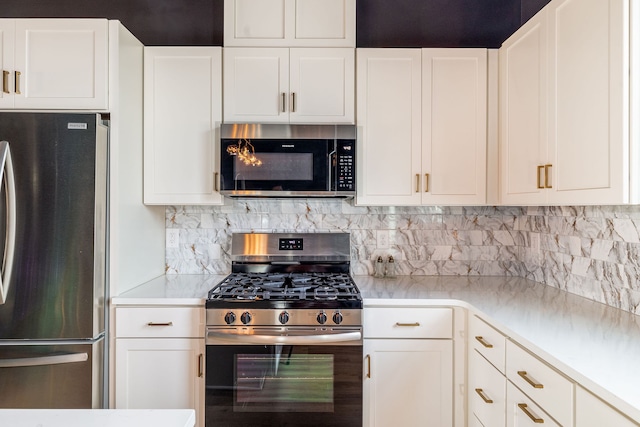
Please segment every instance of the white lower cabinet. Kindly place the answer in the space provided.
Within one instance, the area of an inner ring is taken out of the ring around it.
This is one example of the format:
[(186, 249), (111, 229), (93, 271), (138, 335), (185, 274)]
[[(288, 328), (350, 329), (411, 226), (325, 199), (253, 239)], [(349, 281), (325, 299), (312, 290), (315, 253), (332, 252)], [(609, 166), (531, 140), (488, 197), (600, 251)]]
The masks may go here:
[(506, 375), (509, 380), (544, 409), (550, 415), (563, 426), (573, 426), (574, 383), (543, 361), (512, 341), (508, 339), (506, 350), (506, 360), (507, 366)]
[(506, 379), (503, 374), (487, 361), (481, 354), (474, 350), (470, 350), (469, 373), (469, 399), (470, 419), (477, 419), (483, 425), (487, 427), (505, 427), (506, 396)]
[(639, 424), (635, 423), (612, 407), (579, 385), (576, 389), (576, 427), (600, 427), (604, 426), (629, 427), (638, 426)]
[[(535, 426), (542, 423), (546, 426), (555, 426), (560, 427), (560, 424), (556, 423), (553, 419), (521, 391), (510, 382), (507, 382), (507, 405), (506, 416), (507, 420), (506, 427), (524, 427)], [(571, 424), (566, 424), (567, 427), (573, 426)]]
[[(406, 427), (416, 426), (449, 427), (453, 426), (453, 371), (452, 308), (407, 308), (365, 308), (364, 335), (364, 404), (363, 425), (383, 427), (396, 425)], [(439, 339), (430, 338), (431, 330)]]
[(196, 427), (204, 427), (204, 391), (205, 387), (204, 368), (205, 345), (204, 340), (204, 308), (197, 307), (117, 307), (115, 311), (115, 408), (120, 409), (196, 409)]

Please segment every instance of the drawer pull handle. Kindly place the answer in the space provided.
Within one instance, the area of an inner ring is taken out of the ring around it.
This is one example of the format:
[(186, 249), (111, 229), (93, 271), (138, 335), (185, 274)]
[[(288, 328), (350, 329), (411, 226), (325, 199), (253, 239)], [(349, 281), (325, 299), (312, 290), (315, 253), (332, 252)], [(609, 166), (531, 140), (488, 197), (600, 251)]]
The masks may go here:
[(204, 356), (201, 352), (198, 357), (198, 369), (197, 376), (200, 378), (202, 378), (204, 373), (204, 363), (203, 365), (204, 360)]
[(153, 322), (148, 322), (147, 325), (152, 327), (159, 326), (173, 326), (173, 322), (165, 322), (161, 323)]
[(8, 80), (10, 73), (9, 71), (3, 70), (3, 92), (8, 94), (10, 93), (9, 88)]
[(15, 94), (21, 94), (20, 87), (20, 82), (21, 72), (17, 71), (15, 71), (14, 78), (14, 82), (15, 86), (14, 90)]
[(367, 372), (366, 376), (367, 378), (371, 378), (371, 356), (367, 354), (366, 356), (367, 362)]
[(493, 345), (489, 343), (481, 336), (476, 336), (475, 339), (479, 342), (486, 348), (493, 348)]
[(410, 323), (406, 323), (396, 322), (396, 326), (401, 327), (419, 327), (420, 325), (420, 323), (418, 322)]
[(538, 418), (532, 413), (528, 410), (527, 404), (521, 403), (518, 404), (518, 407), (535, 423), (544, 423), (544, 421), (542, 418)]
[(517, 371), (518, 375), (522, 377), (525, 381), (533, 387), (537, 389), (541, 389), (543, 388), (543, 384), (538, 383), (532, 379), (528, 376), (526, 371)]
[(494, 403), (492, 399), (489, 398), (481, 388), (476, 388), (475, 391), (482, 399), (485, 403), (491, 404)]

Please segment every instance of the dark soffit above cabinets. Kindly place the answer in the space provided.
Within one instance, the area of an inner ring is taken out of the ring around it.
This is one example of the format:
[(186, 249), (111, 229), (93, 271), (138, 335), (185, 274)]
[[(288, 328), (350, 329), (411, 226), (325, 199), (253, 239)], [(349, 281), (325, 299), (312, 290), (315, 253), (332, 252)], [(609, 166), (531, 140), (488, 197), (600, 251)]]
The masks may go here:
[[(523, 23), (550, 1), (548, 0), (357, 0), (357, 47), (497, 47)], [(223, 45), (223, 0), (121, 0), (99, 1), (73, 0), (2, 0), (1, 17), (9, 18), (52, 17), (100, 17), (119, 20), (146, 45)]]

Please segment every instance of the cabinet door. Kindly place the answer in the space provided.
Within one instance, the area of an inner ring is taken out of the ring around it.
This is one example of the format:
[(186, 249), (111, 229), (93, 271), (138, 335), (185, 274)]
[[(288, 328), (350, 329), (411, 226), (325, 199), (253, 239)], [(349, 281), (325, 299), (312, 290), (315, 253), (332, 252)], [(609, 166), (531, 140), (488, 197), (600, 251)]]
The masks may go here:
[(639, 424), (635, 423), (613, 408), (586, 390), (581, 387), (576, 387), (576, 427), (594, 427), (605, 426), (628, 427), (638, 426)]
[(417, 49), (357, 49), (357, 112), (358, 134), (357, 148), (358, 152), (357, 187), (356, 203), (360, 205), (419, 205), (421, 201), (421, 95), (422, 91), (421, 78), (421, 51)]
[(423, 49), (422, 60), (422, 142), (422, 177), (424, 181), (422, 188), (422, 204), (468, 204), (481, 205), (486, 203), (487, 117), (487, 49)]
[(15, 63), (16, 73), (21, 73), (16, 77), (15, 98), (15, 108), (78, 109), (108, 109), (108, 21), (103, 19), (17, 19), (16, 24), (15, 49)]
[(470, 361), (469, 384), (469, 403), (470, 411), (469, 418), (477, 417), (485, 426), (500, 427), (505, 427), (506, 395), (506, 378), (476, 351), (471, 349)]
[(200, 339), (116, 339), (115, 362), (115, 409), (196, 409), (197, 426), (204, 426), (204, 368), (203, 364), (204, 340)]
[(224, 46), (250, 46), (287, 47), (291, 46), (338, 47), (355, 47), (355, 18), (356, 4), (355, 0), (224, 0)]
[(250, 122), (271, 123), (287, 123), (289, 119), (289, 49), (283, 48), (225, 48), (223, 52), (224, 100), (224, 121), (228, 123), (246, 123)]
[(537, 405), (509, 381), (507, 381), (507, 407), (506, 416), (507, 420), (506, 427), (534, 427), (542, 424), (546, 426), (560, 427), (544, 410)]
[(0, 19), (0, 69), (2, 72), (2, 89), (0, 92), (0, 108), (12, 108), (14, 100), (14, 68), (15, 20), (11, 19)]
[(364, 379), (364, 426), (398, 426), (409, 427), (413, 426), (450, 427), (453, 423), (453, 405), (452, 401), (453, 377), (452, 361), (453, 357), (452, 340), (399, 340), (369, 339), (364, 341), (365, 368)]
[(221, 47), (149, 47), (145, 49), (144, 80), (144, 127), (144, 202), (148, 204), (222, 204), (222, 197), (216, 188), (216, 153), (222, 104), (221, 59)]
[(318, 48), (306, 49), (290, 49), (290, 92), (289, 107), (291, 123), (354, 123), (355, 107), (355, 51), (351, 48)]
[(552, 171), (553, 191), (549, 191), (549, 202), (557, 204), (619, 204), (628, 202), (629, 188), (628, 135), (625, 131), (629, 124), (628, 98), (629, 90), (629, 66), (628, 62), (629, 18), (628, 2), (616, 0), (557, 0), (549, 4), (549, 27), (552, 31), (550, 39), (550, 86), (552, 90), (550, 106), (550, 160)]
[(543, 168), (546, 163), (548, 99), (547, 33), (546, 8), (532, 18), (503, 44), (499, 51), (500, 75), (500, 140), (501, 204), (533, 204), (546, 202), (547, 194), (543, 188), (544, 184), (539, 166)]

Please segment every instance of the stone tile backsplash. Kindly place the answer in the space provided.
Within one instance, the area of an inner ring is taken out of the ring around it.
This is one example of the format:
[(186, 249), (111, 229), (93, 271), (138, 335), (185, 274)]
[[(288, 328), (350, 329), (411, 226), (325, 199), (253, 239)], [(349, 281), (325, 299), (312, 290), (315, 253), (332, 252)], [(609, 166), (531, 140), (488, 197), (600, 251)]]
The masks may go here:
[[(179, 248), (166, 248), (166, 274), (227, 274), (230, 270), (230, 241), (232, 232), (350, 232), (352, 245), (352, 271), (354, 275), (373, 274), (375, 261), (380, 255), (386, 260), (390, 255), (394, 257), (397, 275), (504, 275), (524, 277), (638, 314), (640, 301), (640, 206), (530, 207), (366, 207), (354, 206), (351, 200), (329, 199), (227, 199), (224, 206), (168, 206), (166, 210), (166, 228), (179, 230)], [(378, 232), (389, 233), (389, 248), (378, 248)], [(532, 251), (530, 245), (532, 237), (540, 242), (540, 251)]]

